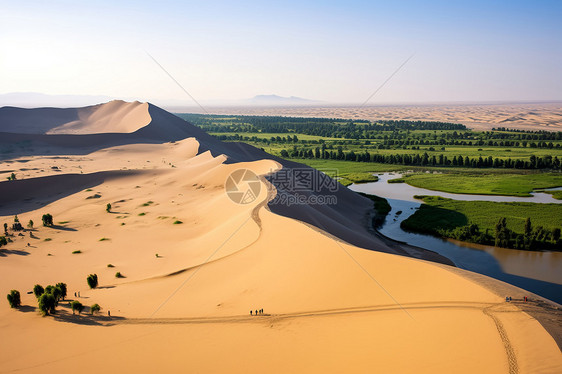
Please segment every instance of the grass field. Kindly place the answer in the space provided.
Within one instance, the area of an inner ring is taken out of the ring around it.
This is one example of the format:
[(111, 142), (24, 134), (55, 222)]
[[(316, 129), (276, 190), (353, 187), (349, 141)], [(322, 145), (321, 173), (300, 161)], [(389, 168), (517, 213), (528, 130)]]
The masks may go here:
[[(476, 224), (481, 234), (481, 238), (487, 237), (489, 242), (494, 236), (496, 225), (501, 218), (506, 217), (506, 227), (517, 235), (524, 235), (525, 220), (529, 217), (534, 231), (540, 226), (550, 233), (554, 229), (560, 229), (562, 225), (562, 204), (517, 203), (474, 201), (461, 201), (432, 196), (420, 196), (425, 203), (414, 214), (402, 223), (401, 227), (406, 230), (424, 233), (447, 238), (458, 238), (459, 233), (458, 229)], [(485, 244), (478, 240), (478, 234), (462, 240)], [(545, 247), (551, 248), (555, 245), (548, 239)], [(560, 249), (560, 243), (554, 249)]]
[[(493, 173), (486, 172), (478, 174), (458, 173), (436, 174), (410, 174), (405, 176), (405, 181), (412, 186), (433, 190), (455, 193), (495, 195), (530, 196), (530, 192), (536, 189), (541, 189), (558, 187), (562, 186), (562, 174), (557, 173), (499, 174)], [(562, 198), (562, 191), (552, 191), (555, 198)]]

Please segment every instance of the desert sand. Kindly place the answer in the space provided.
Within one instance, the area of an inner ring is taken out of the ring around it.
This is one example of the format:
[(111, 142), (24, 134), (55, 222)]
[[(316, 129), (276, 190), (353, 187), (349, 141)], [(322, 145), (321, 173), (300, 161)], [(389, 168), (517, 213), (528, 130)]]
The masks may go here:
[[(557, 102), (535, 103), (490, 103), (476, 104), (472, 103), (426, 104), (368, 104), (362, 107), (358, 105), (320, 105), (284, 107), (216, 107), (210, 106), (206, 108), (210, 114), (263, 115), (355, 119), (364, 119), (372, 121), (383, 120), (415, 120), (460, 123), (472, 129), (485, 131), (500, 127), (529, 130), (562, 131), (562, 102)], [(179, 113), (200, 113), (202, 109), (193, 107), (187, 108), (174, 107), (168, 110)]]
[[(372, 208), (369, 202), (346, 189), (338, 192), (338, 205), (332, 208), (295, 207), (290, 214), (268, 204), (280, 191), (265, 178), (288, 166), (248, 147), (222, 144), (149, 104), (114, 102), (74, 112), (84, 113), (34, 125), (34, 130), (25, 129), (29, 116), (9, 114), (18, 119), (18, 132), (30, 135), (31, 148), (16, 148), (0, 161), (0, 176), (15, 172), (19, 180), (0, 182), (0, 222), (12, 223), (15, 213), (24, 225), (31, 219), (36, 223), (32, 233), (15, 234), (9, 244), (0, 250), (0, 294), (5, 295), (13, 288), (22, 294), (22, 308), (10, 309), (5, 299), (0, 304), (0, 372), (174, 372), (266, 372), (521, 373), (554, 373), (562, 371), (562, 356), (555, 340), (533, 316), (525, 312), (518, 301), (507, 304), (495, 285), (502, 283), (482, 276), (475, 277), (453, 267), (424, 260), (423, 252), (399, 252), (373, 236), (370, 240), (365, 218)], [(235, 204), (225, 192), (225, 180), (238, 169), (249, 169), (261, 177), (259, 196), (250, 204)], [(54, 316), (42, 317), (35, 309), (37, 302), (31, 291), (35, 284), (51, 284), (67, 282), (68, 298), (60, 303)], [(68, 300), (79, 300), (87, 307), (97, 302), (102, 308), (100, 315), (72, 315)], [(87, 289), (86, 275), (97, 273), (100, 283), (97, 289)], [(53, 214), (55, 226), (46, 228), (40, 224), (42, 213)], [(107, 133), (115, 133), (116, 144), (104, 147)], [(503, 289), (520, 296), (524, 291), (502, 284)], [(50, 118), (53, 110), (42, 109), (41, 118)], [(262, 315), (249, 316), (256, 308), (265, 310)], [(111, 213), (105, 211), (107, 202), (112, 205)], [(87, 144), (78, 152), (75, 144)], [(60, 134), (83, 134), (79, 138)], [(118, 270), (125, 278), (114, 277)]]

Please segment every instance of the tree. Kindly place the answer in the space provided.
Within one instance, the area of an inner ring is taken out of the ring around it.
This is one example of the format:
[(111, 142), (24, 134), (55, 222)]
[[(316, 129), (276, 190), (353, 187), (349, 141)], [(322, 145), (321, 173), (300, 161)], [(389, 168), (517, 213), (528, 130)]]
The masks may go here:
[(8, 224), (6, 223), (3, 224), (5, 234), (7, 234)]
[(4, 246), (8, 244), (8, 242), (5, 236), (0, 236), (0, 247)]
[(93, 304), (90, 308), (91, 314), (94, 315), (95, 313), (100, 311), (101, 307), (96, 303), (97, 304)]
[(73, 312), (73, 315), (76, 310), (80, 314), (84, 308), (84, 306), (78, 301), (72, 301), (71, 303), (71, 307)]
[(525, 221), (524, 230), (524, 234), (527, 238), (528, 237), (530, 236), (532, 232), (532, 228), (531, 221), (529, 217), (527, 217)]
[(108, 212), (110, 212), (112, 207), (110, 203), (107, 203), (106, 208), (106, 212), (110, 213)]
[(44, 214), (42, 217), (43, 226), (52, 226), (53, 224), (53, 219), (52, 215), (47, 213), (48, 214)]
[(21, 304), (21, 300), (19, 291), (15, 290), (11, 290), (9, 294), (7, 296), (8, 301), (11, 308), (18, 308)]
[(55, 313), (56, 301), (55, 297), (52, 293), (45, 292), (39, 297), (38, 301), (38, 305), (40, 310), (43, 314), (44, 315), (53, 314)]
[(36, 284), (33, 289), (33, 292), (37, 299), (38, 298), (45, 292), (45, 291), (43, 287), (41, 285), (37, 284)]
[(33, 220), (30, 219), (28, 223), (27, 227), (32, 230), (34, 225), (34, 224)]
[(56, 287), (60, 289), (61, 292), (60, 293), (61, 299), (64, 300), (67, 295), (67, 287), (66, 283), (65, 283), (60, 282), (56, 284)]
[(552, 238), (555, 243), (560, 239), (561, 235), (561, 229), (559, 228), (553, 228), (552, 231)]
[(97, 274), (90, 274), (87, 278), (87, 282), (90, 288), (93, 289), (97, 287), (98, 285), (98, 279)]
[(15, 181), (16, 180), (16, 176), (15, 173), (11, 173), (11, 175), (12, 176), (8, 177), (8, 181), (9, 180)]

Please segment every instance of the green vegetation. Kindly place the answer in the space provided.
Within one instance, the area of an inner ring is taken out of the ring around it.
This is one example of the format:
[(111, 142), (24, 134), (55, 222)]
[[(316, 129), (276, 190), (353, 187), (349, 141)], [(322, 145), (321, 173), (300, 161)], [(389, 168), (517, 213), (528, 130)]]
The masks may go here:
[[(508, 248), (525, 249), (543, 249), (562, 250), (562, 243), (560, 239), (560, 228), (562, 224), (562, 204), (513, 203), (477, 201), (461, 201), (432, 196), (416, 196), (425, 202), (412, 216), (402, 222), (401, 227), (406, 230), (424, 233), (447, 238), (451, 238), (480, 244), (495, 245)], [(534, 226), (531, 230), (531, 221)]]
[(11, 173), (11, 175), (7, 177), (7, 180), (10, 181), (14, 181), (16, 180), (16, 176), (15, 173)]
[(86, 278), (88, 286), (92, 289), (96, 288), (98, 285), (98, 279), (97, 274), (91, 274)]
[(370, 199), (374, 202), (374, 209), (376, 210), (376, 214), (373, 218), (373, 227), (379, 227), (384, 221), (386, 217), (391, 210), (391, 207), (387, 200), (378, 196), (362, 193), (358, 193), (362, 196), (366, 197)]
[(52, 238), (45, 238), (44, 240), (45, 242), (52, 241)]
[[(408, 174), (404, 178), (407, 183), (416, 187), (453, 193), (496, 195), (529, 196), (532, 190), (558, 187), (562, 186), (562, 175), (558, 173), (511, 174), (491, 174), (487, 173), (477, 174), (468, 173), (454, 174), (418, 174)], [(552, 191), (554, 197), (559, 196), (558, 192), (562, 191)]]
[(108, 264), (107, 266), (108, 268), (112, 268), (115, 266), (112, 264)]
[(70, 303), (72, 310), (72, 311), (74, 315), (75, 311), (78, 311), (78, 315), (79, 314), (83, 311), (84, 307), (82, 303), (78, 301), (73, 301)]
[(44, 214), (42, 217), (43, 226), (52, 226), (53, 224), (53, 219), (52, 215), (47, 213), (48, 214)]
[(396, 183), (405, 183), (405, 178), (397, 178), (393, 179), (390, 179), (386, 182), (389, 183), (393, 184)]
[(357, 172), (355, 173), (345, 173), (340, 175), (340, 179), (338, 181), (345, 186), (351, 185), (353, 183), (363, 183), (374, 182), (378, 181), (378, 177), (373, 175), (372, 173), (367, 173), (363, 172), (361, 173)]
[(263, 149), (272, 154), (285, 158), (307, 160), (345, 160), (358, 163), (374, 163), (412, 167), (428, 167), (494, 169), (544, 169), (561, 170), (562, 132), (509, 130), (505, 128), (492, 129), (492, 131), (473, 131), (460, 124), (437, 122), (407, 121), (375, 121), (341, 119), (257, 116), (234, 116), (178, 114), (183, 118), (195, 124), (223, 141), (242, 141)]
[(30, 219), (27, 226), (28, 228), (28, 229), (32, 230), (34, 226), (34, 224), (33, 220)]
[(106, 212), (110, 213), (111, 211), (112, 206), (111, 205), (110, 203), (107, 203), (106, 208)]
[(147, 214), (144, 212), (142, 212), (137, 215), (139, 216), (144, 216)]
[(179, 220), (177, 220), (172, 223), (174, 224), (183, 224), (183, 222)]
[(71, 253), (73, 254), (80, 254), (83, 252), (80, 250), (76, 250)]
[(90, 308), (90, 311), (93, 316), (95, 313), (100, 311), (101, 307), (96, 303), (97, 304), (93, 304)]
[(67, 294), (67, 287), (66, 283), (58, 282), (55, 287), (59, 288), (60, 290), (60, 295), (63, 301), (66, 298)]
[(8, 244), (8, 242), (5, 236), (0, 236), (0, 247), (4, 246)]
[(100, 241), (108, 241), (111, 239), (109, 238), (103, 237), (98, 240)]
[(33, 292), (36, 297), (37, 298), (38, 298), (44, 293), (44, 289), (41, 285), (37, 284), (36, 284), (33, 289)]
[(118, 278), (124, 278), (126, 277), (119, 272), (116, 272), (115, 277)]
[(38, 299), (38, 304), (39, 310), (44, 314), (42, 315), (54, 314), (55, 312), (56, 304), (56, 300), (54, 295), (50, 293), (44, 292)]
[(7, 294), (7, 299), (11, 308), (17, 308), (21, 306), (21, 299), (19, 291), (15, 290), (11, 290), (9, 294)]
[(142, 204), (141, 206), (145, 207), (147, 206), (151, 206), (149, 205), (153, 204), (153, 201), (149, 201), (147, 202)]
[(34, 288), (34, 293), (38, 300), (39, 310), (44, 314), (42, 315), (54, 314), (56, 310), (55, 309), (61, 299), (64, 300), (67, 294), (67, 287), (65, 283), (57, 283), (56, 286), (49, 285), (43, 290), (42, 286), (37, 284)]

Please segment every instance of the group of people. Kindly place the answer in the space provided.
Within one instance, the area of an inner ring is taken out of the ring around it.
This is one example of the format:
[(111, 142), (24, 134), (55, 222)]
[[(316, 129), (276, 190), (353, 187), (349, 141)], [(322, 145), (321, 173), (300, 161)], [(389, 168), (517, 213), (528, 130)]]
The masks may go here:
[(263, 315), (263, 309), (259, 309), (261, 310), (254, 310), (256, 311), (250, 310), (250, 315), (255, 315), (255, 316), (259, 315)]
[[(506, 296), (505, 300), (507, 301), (505, 302), (510, 302), (512, 301), (512, 297), (510, 296)], [(523, 297), (524, 302), (527, 302), (528, 301), (528, 297), (526, 296)]]

